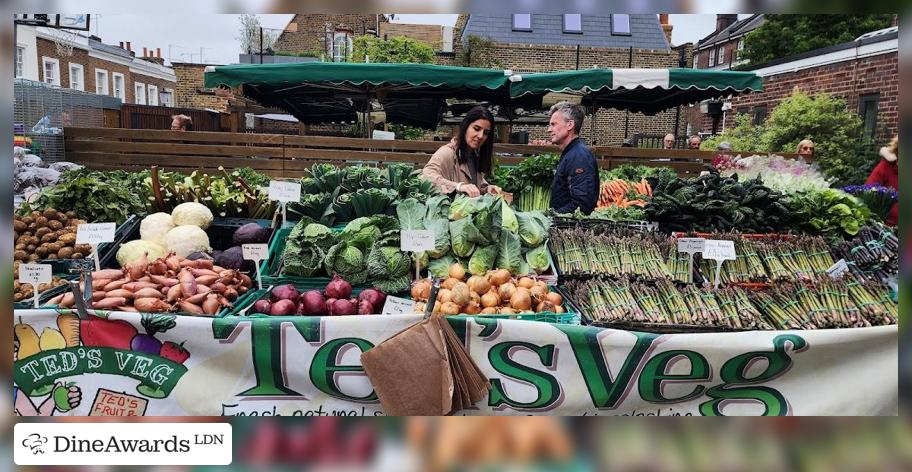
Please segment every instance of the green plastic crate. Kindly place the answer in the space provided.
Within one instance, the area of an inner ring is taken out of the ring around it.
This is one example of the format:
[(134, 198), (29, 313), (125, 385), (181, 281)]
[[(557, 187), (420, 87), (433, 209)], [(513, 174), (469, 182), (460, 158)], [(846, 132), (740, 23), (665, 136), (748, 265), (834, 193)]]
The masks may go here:
[(557, 324), (581, 325), (581, 318), (579, 314), (571, 312), (560, 313), (546, 312), (538, 313), (516, 314), (496, 314), (458, 315), (456, 317), (465, 318), (476, 317), (498, 319), (520, 320), (542, 322)]
[[(51, 299), (69, 290), (69, 284), (61, 284), (63, 285), (56, 286), (42, 293), (39, 300), (39, 308), (52, 308), (57, 306), (55, 305), (48, 305), (47, 302)], [(14, 303), (14, 309), (34, 309), (34, 304), (33, 299), (30, 299)], [(69, 276), (67, 277), (59, 277), (65, 280), (72, 280), (74, 277)]]

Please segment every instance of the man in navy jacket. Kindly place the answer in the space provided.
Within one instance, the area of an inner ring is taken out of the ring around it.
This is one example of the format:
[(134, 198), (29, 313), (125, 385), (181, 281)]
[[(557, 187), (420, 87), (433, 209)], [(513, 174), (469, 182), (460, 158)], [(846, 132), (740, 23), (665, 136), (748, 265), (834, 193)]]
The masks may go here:
[(597, 203), (599, 191), (599, 176), (597, 163), (595, 157), (579, 136), (583, 124), (584, 112), (582, 107), (568, 102), (560, 102), (550, 108), (550, 119), (548, 128), (552, 144), (558, 145), (561, 150), (561, 156), (551, 188), (551, 206), (557, 213), (571, 213), (578, 209), (587, 214), (592, 212)]

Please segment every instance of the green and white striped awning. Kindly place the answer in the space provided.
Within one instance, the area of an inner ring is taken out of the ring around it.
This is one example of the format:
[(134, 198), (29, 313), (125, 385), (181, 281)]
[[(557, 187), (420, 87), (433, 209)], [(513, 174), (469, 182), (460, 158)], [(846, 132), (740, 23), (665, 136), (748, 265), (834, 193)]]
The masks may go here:
[(762, 78), (751, 72), (702, 70), (694, 69), (671, 68), (667, 69), (590, 69), (544, 73), (516, 74), (510, 77), (510, 95), (515, 98), (530, 95), (539, 95), (555, 92), (581, 94), (584, 103), (598, 107), (615, 108), (650, 114), (680, 105), (699, 102), (703, 100), (763, 90)]

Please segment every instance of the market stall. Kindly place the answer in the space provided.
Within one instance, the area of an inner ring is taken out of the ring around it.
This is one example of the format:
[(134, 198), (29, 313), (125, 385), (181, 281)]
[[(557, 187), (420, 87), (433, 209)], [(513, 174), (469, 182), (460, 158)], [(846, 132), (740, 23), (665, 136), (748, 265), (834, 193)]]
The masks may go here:
[[(384, 166), (315, 164), (298, 181), (276, 181), (248, 169), (186, 175), (155, 170), (137, 173), (73, 170), (20, 209), (15, 223), (17, 287), (15, 384), (17, 410), (23, 415), (371, 415), (407, 411), (465, 414), (794, 415), (833, 414), (896, 414), (898, 240), (895, 229), (882, 225), (881, 198), (862, 200), (830, 186), (805, 164), (762, 157), (719, 163), (717, 170), (696, 178), (680, 178), (667, 168), (624, 166), (603, 173), (599, 203), (593, 214), (553, 214), (543, 188), (553, 177), (555, 156), (537, 156), (513, 168), (501, 168), (491, 180), (518, 197), (511, 203), (499, 197), (455, 198), (438, 194), (409, 163)], [(397, 384), (436, 396), (435, 410), (395, 403)], [(413, 351), (401, 336), (428, 328)], [(50, 282), (70, 290), (52, 293), (40, 287)], [(377, 362), (378, 352), (400, 360), (395, 363)]]

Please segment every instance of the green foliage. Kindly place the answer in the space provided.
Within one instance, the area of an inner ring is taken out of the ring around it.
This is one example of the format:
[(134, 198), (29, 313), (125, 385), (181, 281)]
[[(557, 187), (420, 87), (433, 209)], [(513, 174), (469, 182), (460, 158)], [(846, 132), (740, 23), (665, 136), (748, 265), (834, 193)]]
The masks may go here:
[(892, 14), (868, 14), (864, 15), (794, 14), (771, 15), (767, 14), (763, 25), (746, 36), (742, 58), (755, 65), (767, 62), (771, 60), (820, 48), (852, 41), (862, 34), (889, 27), (892, 21)]
[(424, 63), (429, 64), (434, 62), (435, 56), (433, 47), (424, 42), (404, 37), (395, 37), (385, 40), (372, 36), (365, 35), (355, 38), (353, 42), (352, 62), (364, 62), (368, 60), (372, 63)]
[(395, 138), (403, 140), (421, 140), (427, 132), (421, 128), (397, 123), (389, 123), (388, 127), (389, 131), (395, 133)]
[(23, 204), (18, 210), (22, 216), (34, 210), (41, 211), (50, 207), (62, 212), (74, 211), (78, 217), (91, 222), (113, 222), (120, 224), (133, 214), (146, 214), (151, 193), (149, 187), (142, 183), (149, 173), (130, 173), (122, 171), (107, 172), (90, 170), (84, 168), (63, 173), (59, 183), (53, 187), (45, 188), (33, 202)]
[(794, 216), (797, 227), (806, 232), (836, 239), (847, 235), (854, 236), (871, 216), (870, 210), (856, 198), (849, 194), (840, 190), (832, 189), (825, 189), (817, 191), (800, 192), (790, 197), (787, 205)]
[(630, 182), (639, 182), (642, 178), (653, 177), (658, 181), (668, 181), (677, 178), (677, 174), (672, 168), (663, 166), (656, 166), (658, 167), (627, 164), (623, 164), (609, 171), (603, 173), (599, 176), (601, 181), (620, 179)]
[(464, 67), (469, 67), (499, 69), (503, 69), (503, 63), (495, 57), (495, 51), (496, 45), (493, 39), (480, 37), (475, 35), (470, 35), (467, 39), (461, 52), (458, 57), (457, 62)]
[(320, 54), (313, 52), (302, 52), (280, 51), (274, 51), (272, 55), (279, 56), (304, 57), (320, 57)]
[(776, 106), (763, 126), (754, 126), (747, 115), (742, 114), (737, 117), (737, 125), (719, 136), (704, 141), (700, 148), (713, 151), (721, 140), (730, 142), (734, 151), (747, 152), (796, 152), (797, 144), (804, 139), (814, 140), (816, 147), (814, 160), (827, 178), (834, 179), (834, 185), (841, 186), (862, 183), (877, 162), (877, 152), (872, 142), (862, 137), (862, 122), (859, 116), (848, 109), (843, 99), (822, 94), (811, 97), (798, 90)]

